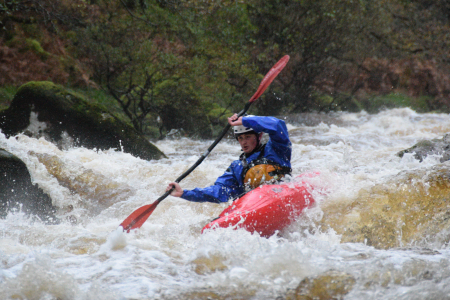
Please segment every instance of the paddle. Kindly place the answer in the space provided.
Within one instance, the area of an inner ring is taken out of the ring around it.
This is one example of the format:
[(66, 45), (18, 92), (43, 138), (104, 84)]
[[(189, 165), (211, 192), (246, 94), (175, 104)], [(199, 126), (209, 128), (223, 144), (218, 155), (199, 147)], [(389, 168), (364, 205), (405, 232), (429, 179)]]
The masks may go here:
[[(125, 232), (130, 232), (130, 230), (140, 228), (152, 213), (159, 203), (167, 197), (173, 191), (174, 187), (173, 188), (157, 199), (154, 203), (140, 207), (129, 216), (120, 224)], [(244, 115), (248, 110), (253, 102), (260, 97), (270, 84), (286, 65), (289, 59), (289, 55), (286, 55), (276, 63), (266, 75), (261, 82), (259, 87), (255, 93), (247, 103), (242, 111), (238, 113), (238, 117)], [(227, 124), (220, 135), (201, 157), (197, 160), (198, 161), (179, 177), (174, 181), (178, 183), (193, 171), (209, 154), (213, 149), (227, 133), (231, 126), (230, 124)]]

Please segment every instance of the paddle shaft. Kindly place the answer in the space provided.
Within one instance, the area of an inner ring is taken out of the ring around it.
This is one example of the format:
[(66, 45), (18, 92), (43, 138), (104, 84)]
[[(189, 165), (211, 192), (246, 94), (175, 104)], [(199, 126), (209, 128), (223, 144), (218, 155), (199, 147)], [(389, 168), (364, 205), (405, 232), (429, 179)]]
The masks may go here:
[[(174, 181), (178, 183), (190, 174), (196, 167), (202, 163), (204, 159), (208, 156), (215, 147), (227, 133), (231, 126), (230, 124), (227, 124), (220, 135), (218, 137), (210, 146), (192, 166)], [(148, 208), (132, 221), (124, 230), (128, 230), (134, 226), (137, 223), (144, 217), (146, 217), (149, 212), (155, 209), (156, 206), (168, 196), (169, 196), (175, 187), (173, 187), (167, 191), (161, 196)], [(238, 118), (245, 114), (248, 110), (253, 102), (248, 102), (242, 111), (238, 113)]]
[[(227, 133), (231, 126), (230, 124), (227, 124), (220, 135), (219, 136), (202, 155), (193, 166), (191, 166), (188, 170), (174, 181), (178, 183), (193, 171), (196, 167), (202, 163), (202, 162), (210, 153), (221, 140)], [(251, 106), (252, 102), (247, 102), (247, 103), (242, 111), (238, 113), (238, 118), (245, 114)]]
[[(180, 182), (192, 172), (196, 167), (202, 163), (204, 159), (208, 156), (215, 147), (222, 139), (227, 133), (231, 126), (230, 124), (227, 124), (221, 133), (218, 137), (193, 165), (185, 172), (176, 179), (175, 182), (179, 183)], [(238, 118), (245, 114), (248, 110), (253, 102), (247, 102), (244, 108), (241, 112), (238, 113)], [(172, 187), (172, 188), (154, 202), (160, 202), (168, 196), (174, 189), (174, 187)]]

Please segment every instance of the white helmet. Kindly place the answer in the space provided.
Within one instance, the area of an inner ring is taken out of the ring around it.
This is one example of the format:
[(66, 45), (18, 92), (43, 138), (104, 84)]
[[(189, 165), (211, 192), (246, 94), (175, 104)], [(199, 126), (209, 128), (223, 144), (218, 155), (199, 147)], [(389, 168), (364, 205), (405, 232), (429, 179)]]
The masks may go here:
[[(254, 132), (254, 129), (250, 128), (251, 127), (246, 127), (242, 125), (237, 125), (239, 126), (234, 126), (234, 133), (235, 137), (236, 137), (241, 134), (248, 132)], [(249, 115), (245, 114), (244, 117), (250, 117), (254, 115)]]
[(244, 125), (237, 125), (239, 126), (234, 126), (234, 135), (237, 136), (244, 133), (254, 131), (252, 128), (243, 126)]

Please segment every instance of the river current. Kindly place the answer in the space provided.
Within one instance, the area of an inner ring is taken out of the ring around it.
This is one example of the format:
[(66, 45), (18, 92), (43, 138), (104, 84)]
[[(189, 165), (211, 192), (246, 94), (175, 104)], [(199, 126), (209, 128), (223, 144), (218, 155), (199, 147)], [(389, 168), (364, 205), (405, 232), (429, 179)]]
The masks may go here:
[[(169, 158), (153, 161), (145, 161), (118, 150), (99, 151), (70, 147), (70, 140), (61, 149), (44, 139), (19, 135), (8, 139), (0, 132), (0, 146), (25, 161), (34, 182), (50, 195), (62, 221), (59, 225), (47, 225), (20, 212), (12, 213), (0, 221), (0, 299), (284, 299), (306, 278), (314, 278), (331, 270), (348, 274), (354, 283), (343, 299), (450, 299), (450, 258), (447, 204), (448, 197), (444, 173), (449, 173), (450, 163), (439, 163), (439, 155), (430, 155), (421, 163), (410, 153), (401, 158), (395, 154), (425, 139), (441, 138), (450, 131), (450, 116), (446, 114), (422, 114), (404, 108), (388, 110), (372, 115), (365, 113), (308, 114), (285, 116), (293, 146), (292, 166), (294, 175), (310, 172), (319, 172), (312, 182), (316, 206), (304, 212), (301, 218), (277, 235), (267, 238), (243, 230), (219, 229), (201, 234), (202, 227), (219, 214), (229, 204), (195, 203), (171, 197), (164, 200), (140, 229), (126, 234), (118, 226), (129, 214), (141, 206), (151, 203), (164, 193), (166, 185), (192, 166), (212, 142), (178, 138), (159, 141), (155, 144)], [(181, 182), (183, 188), (205, 187), (212, 184), (241, 153), (239, 146), (233, 139), (224, 139), (195, 171)], [(435, 199), (440, 199), (440, 211), (433, 210)], [(439, 191), (432, 188), (439, 183)]]

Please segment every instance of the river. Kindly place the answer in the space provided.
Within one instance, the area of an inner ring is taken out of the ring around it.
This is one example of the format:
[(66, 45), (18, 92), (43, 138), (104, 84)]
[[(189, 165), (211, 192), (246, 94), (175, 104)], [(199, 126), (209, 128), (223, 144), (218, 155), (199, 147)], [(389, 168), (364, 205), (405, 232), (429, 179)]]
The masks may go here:
[[(395, 154), (424, 139), (440, 138), (450, 130), (450, 116), (446, 114), (419, 114), (408, 108), (387, 110), (373, 115), (365, 113), (304, 114), (285, 117), (293, 146), (293, 173), (318, 172), (312, 183), (315, 188), (312, 192), (317, 205), (304, 213), (300, 219), (278, 235), (266, 238), (241, 230), (223, 229), (201, 233), (203, 226), (225, 209), (228, 204), (194, 203), (170, 196), (164, 200), (140, 229), (127, 234), (117, 227), (136, 208), (152, 202), (164, 193), (167, 183), (175, 179), (192, 165), (212, 142), (178, 138), (162, 140), (155, 143), (169, 158), (155, 161), (145, 161), (120, 151), (99, 151), (70, 147), (70, 140), (62, 150), (42, 138), (37, 139), (23, 135), (7, 139), (0, 133), (0, 146), (19, 157), (26, 163), (34, 182), (50, 195), (54, 204), (61, 208), (57, 214), (63, 221), (58, 225), (47, 225), (17, 212), (0, 221), (0, 299), (284, 299), (306, 278), (314, 278), (331, 270), (347, 274), (355, 282), (343, 299), (450, 299), (450, 231), (447, 226), (446, 181), (450, 164), (439, 162), (439, 156), (429, 156), (421, 163), (408, 153), (402, 159)], [(236, 141), (229, 139), (221, 142), (198, 168), (181, 182), (184, 188), (204, 187), (212, 184), (241, 152)], [(435, 212), (432, 202), (441, 199), (440, 210)]]

